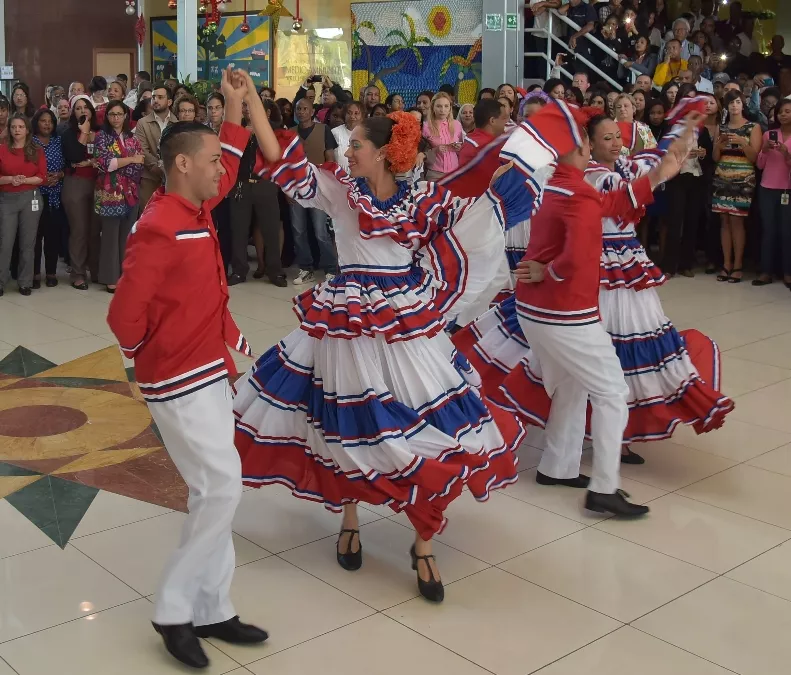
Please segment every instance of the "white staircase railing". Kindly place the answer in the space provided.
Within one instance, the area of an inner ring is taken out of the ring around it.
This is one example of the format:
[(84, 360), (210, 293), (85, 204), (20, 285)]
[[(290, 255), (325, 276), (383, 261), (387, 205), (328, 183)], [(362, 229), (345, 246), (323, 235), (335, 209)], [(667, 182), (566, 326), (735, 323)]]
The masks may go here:
[[(586, 57), (572, 49), (564, 40), (553, 34), (553, 22), (560, 21), (573, 28), (576, 33), (581, 27), (554, 9), (550, 9), (546, 28), (526, 28), (525, 32), (533, 34), (546, 40), (546, 50), (541, 52), (525, 52), (525, 57), (537, 57), (546, 60), (546, 79), (548, 79), (553, 68), (559, 68), (560, 72), (571, 79), (574, 75), (561, 66), (556, 66), (552, 54), (552, 43), (554, 42), (560, 45), (569, 53), (573, 53), (577, 59), (583, 63), (591, 71), (596, 73), (617, 91), (623, 91), (623, 86), (604, 72), (594, 63)], [(605, 44), (589, 33), (579, 38), (587, 40), (602, 51), (620, 61), (619, 55)], [(643, 73), (633, 68), (628, 68), (621, 63), (622, 67), (630, 72), (631, 83), (635, 81), (637, 77)]]

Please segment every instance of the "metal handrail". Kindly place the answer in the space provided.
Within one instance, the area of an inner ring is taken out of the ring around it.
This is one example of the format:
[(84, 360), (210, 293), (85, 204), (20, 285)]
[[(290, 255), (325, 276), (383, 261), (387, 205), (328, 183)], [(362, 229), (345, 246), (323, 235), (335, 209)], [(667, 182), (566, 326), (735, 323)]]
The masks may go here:
[[(582, 36), (597, 46), (603, 51), (608, 54), (615, 57), (620, 62), (620, 55), (589, 33)], [(581, 30), (581, 27), (567, 17), (562, 14), (560, 14), (554, 9), (550, 9), (551, 14), (556, 16), (562, 21), (572, 27), (577, 31)], [(636, 77), (643, 74), (642, 72), (631, 67), (627, 69), (633, 74), (633, 82), (636, 78)], [(587, 60), (577, 54), (576, 56), (584, 61)]]
[[(552, 33), (553, 23), (553, 17), (557, 17), (577, 31), (579, 31), (581, 27), (554, 9), (550, 9), (549, 20), (546, 28), (537, 28), (526, 29), (525, 32), (541, 35), (547, 37), (547, 53), (537, 52), (526, 53), (525, 56), (540, 56), (546, 59), (547, 65), (547, 79), (550, 77), (554, 62), (551, 55), (551, 45), (553, 41), (559, 44), (572, 53), (589, 68), (606, 80), (618, 91), (622, 91), (624, 87), (601, 70), (593, 63), (585, 57), (571, 49), (569, 45)], [(616, 58), (623, 68), (619, 55), (591, 34), (587, 33), (582, 36), (606, 53)], [(632, 76), (632, 82), (643, 73), (633, 68), (628, 68)], [(567, 71), (562, 72), (570, 77)]]

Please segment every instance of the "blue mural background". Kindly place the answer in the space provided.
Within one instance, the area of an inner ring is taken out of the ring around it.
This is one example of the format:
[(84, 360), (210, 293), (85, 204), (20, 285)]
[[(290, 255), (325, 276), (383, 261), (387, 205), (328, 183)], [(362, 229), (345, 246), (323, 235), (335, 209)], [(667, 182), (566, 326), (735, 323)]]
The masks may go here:
[[(220, 71), (230, 65), (248, 70), (258, 86), (270, 86), (271, 76), (271, 39), (270, 18), (264, 16), (248, 15), (248, 23), (251, 29), (247, 34), (242, 32), (243, 14), (224, 14), (220, 20), (217, 32), (217, 41), (221, 46), (218, 54), (210, 50), (207, 58), (206, 50), (199, 43), (198, 52), (198, 79), (215, 81), (220, 79)], [(177, 61), (177, 25), (175, 17), (157, 17), (151, 19), (151, 39), (152, 61), (155, 80), (173, 76), (180, 80)], [(203, 18), (199, 16), (199, 29), (203, 28)]]
[(408, 105), (413, 105), (418, 94), (424, 90), (437, 91), (442, 84), (454, 85), (459, 103), (475, 102), (481, 79), (481, 29), (482, 3), (478, 0), (471, 2), (456, 0), (451, 2), (439, 3), (432, 1), (373, 3), (352, 3), (352, 56), (353, 90), (356, 95), (367, 83), (374, 83), (380, 88), (383, 98), (392, 93), (403, 94)]

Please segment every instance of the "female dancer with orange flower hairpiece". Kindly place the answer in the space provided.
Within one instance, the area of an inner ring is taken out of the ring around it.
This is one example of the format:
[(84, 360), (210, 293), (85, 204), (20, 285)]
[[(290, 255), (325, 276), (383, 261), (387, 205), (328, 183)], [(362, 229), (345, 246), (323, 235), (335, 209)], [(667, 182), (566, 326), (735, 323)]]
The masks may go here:
[[(243, 481), (255, 487), (275, 483), (287, 486), (295, 496), (321, 503), (344, 516), (337, 545), (337, 561), (345, 570), (358, 570), (363, 562), (356, 502), (390, 506), (396, 512), (404, 511), (417, 532), (411, 556), (421, 595), (439, 602), (445, 595), (433, 554), (431, 538), (445, 526), (444, 510), (466, 484), (476, 499), (486, 500), (491, 490), (516, 481), (515, 461), (471, 381), (475, 377), (443, 331), (446, 322), (488, 290), (504, 252), (503, 222), (525, 220), (533, 203), (521, 170), (498, 169), (486, 194), (479, 199), (459, 199), (435, 183), (399, 184), (393, 174), (413, 169), (421, 133), (415, 118), (404, 112), (364, 120), (352, 133), (348, 151), (349, 175), (334, 164), (310, 165), (295, 134), (271, 130), (259, 101), (253, 95), (248, 106), (263, 158), (258, 173), (267, 175), (301, 205), (323, 209), (333, 218), (340, 268), (338, 276), (302, 293), (294, 301), (301, 326), (264, 354), (235, 386), (236, 444), (241, 456)], [(536, 141), (533, 165), (547, 164), (552, 155)]]

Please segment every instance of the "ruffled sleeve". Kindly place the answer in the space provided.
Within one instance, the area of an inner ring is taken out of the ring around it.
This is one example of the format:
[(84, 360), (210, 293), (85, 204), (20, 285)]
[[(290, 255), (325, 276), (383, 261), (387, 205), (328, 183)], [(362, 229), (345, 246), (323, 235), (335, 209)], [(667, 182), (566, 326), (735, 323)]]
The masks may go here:
[(348, 210), (346, 195), (349, 179), (345, 172), (334, 163), (315, 166), (308, 161), (298, 134), (284, 130), (274, 130), (282, 150), (282, 158), (278, 162), (272, 163), (267, 162), (259, 150), (254, 171), (259, 177), (266, 178), (277, 184), (288, 196), (307, 208), (320, 209), (332, 217), (338, 217), (342, 211)]
[(478, 309), (486, 307), (503, 285), (508, 276), (504, 234), (507, 224), (516, 224), (529, 218), (533, 208), (535, 195), (524, 174), (515, 167), (502, 175), (482, 197), (469, 199), (453, 198), (448, 194), (446, 207), (442, 211), (439, 230), (418, 253), (417, 262), (437, 280), (434, 303), (442, 314), (450, 321), (466, 323)]

